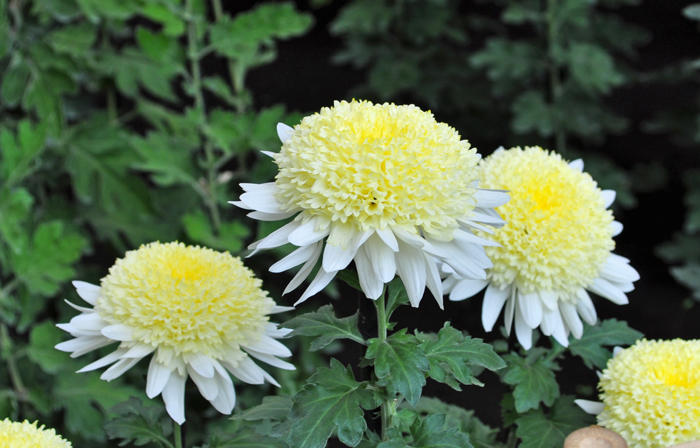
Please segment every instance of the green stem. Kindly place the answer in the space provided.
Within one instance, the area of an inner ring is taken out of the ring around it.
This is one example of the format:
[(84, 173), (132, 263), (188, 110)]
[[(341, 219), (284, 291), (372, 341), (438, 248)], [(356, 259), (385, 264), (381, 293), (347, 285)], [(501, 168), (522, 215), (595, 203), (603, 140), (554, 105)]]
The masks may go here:
[[(381, 421), (381, 436), (382, 440), (387, 440), (387, 429), (391, 427), (393, 422), (393, 417), (396, 412), (397, 402), (393, 399), (384, 399), (380, 407)], [(387, 340), (387, 331), (388, 325), (385, 298), (385, 294), (382, 294), (375, 302), (377, 313), (378, 339), (383, 342)]]
[(183, 443), (182, 436), (181, 425), (180, 425), (174, 421), (173, 422), (174, 444), (175, 448), (183, 448)]
[[(554, 106), (558, 106), (562, 104), (563, 89), (560, 70), (557, 62), (556, 49), (558, 45), (559, 35), (559, 31), (554, 12), (555, 12), (557, 0), (547, 0), (548, 43), (549, 63), (549, 72), (551, 93)], [(564, 155), (567, 149), (566, 137), (566, 131), (560, 118), (560, 113), (554, 117), (555, 135), (555, 148), (558, 153)]]
[[(27, 390), (23, 382), (15, 359), (16, 355), (15, 353), (8, 353), (6, 361), (7, 369), (17, 397), (20, 402), (24, 401), (28, 394)], [(2, 351), (12, 351), (12, 339), (9, 337), (8, 328), (4, 323), (0, 327), (0, 335), (2, 338)]]
[[(190, 66), (192, 74), (192, 88), (195, 98), (195, 105), (200, 117), (200, 130), (207, 118), (201, 77), (200, 64), (200, 57), (198, 47), (199, 41), (197, 35), (197, 24), (193, 14), (192, 0), (186, 0), (186, 8), (188, 24), (188, 57), (190, 61)], [(207, 168), (207, 198), (206, 202), (210, 213), (214, 229), (214, 233), (218, 234), (221, 224), (221, 220), (216, 199), (216, 171), (215, 167), (216, 163), (215, 156), (211, 143), (207, 137), (203, 135), (205, 156)]]

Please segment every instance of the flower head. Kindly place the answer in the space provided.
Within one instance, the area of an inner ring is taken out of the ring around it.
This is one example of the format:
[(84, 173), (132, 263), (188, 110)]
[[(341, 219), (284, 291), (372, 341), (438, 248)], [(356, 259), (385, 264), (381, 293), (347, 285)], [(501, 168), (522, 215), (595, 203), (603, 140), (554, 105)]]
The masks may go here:
[(632, 347), (619, 351), (608, 363), (600, 378), (599, 389), (602, 402), (599, 408), (584, 400), (576, 400), (583, 408), (598, 414), (598, 423), (621, 434), (632, 448), (662, 448), (700, 439), (700, 340), (685, 341), (677, 339), (670, 341), (639, 341)]
[(0, 422), (0, 445), (4, 448), (25, 448), (29, 447), (36, 448), (72, 448), (72, 443), (57, 435), (54, 429), (44, 429), (44, 425), (37, 427), (37, 422), (31, 423), (25, 420), (21, 423), (17, 422), (13, 422), (6, 418)]
[(545, 335), (552, 335), (564, 346), (568, 345), (569, 332), (580, 339), (583, 329), (581, 318), (593, 326), (598, 318), (586, 288), (618, 304), (627, 304), (626, 292), (633, 290), (632, 282), (640, 278), (627, 259), (611, 253), (615, 246), (612, 238), (622, 230), (622, 225), (614, 221), (611, 211), (607, 210), (615, 198), (615, 192), (610, 190), (601, 191), (589, 174), (582, 172), (583, 166), (581, 160), (568, 164), (558, 155), (536, 147), (499, 150), (480, 163), (480, 184), (488, 188), (504, 189), (510, 191), (511, 201), (497, 209), (507, 223), (502, 228), (495, 230), (493, 238), (501, 245), (485, 248), (493, 263), (485, 280), (462, 279), (457, 272), (445, 281), (445, 291), (450, 293), (450, 300), (464, 300), (487, 286), (481, 319), (486, 330), (491, 330), (505, 304), (506, 328), (509, 333), (514, 318), (517, 338), (526, 349), (531, 347), (532, 329), (540, 327)]
[(260, 287), (261, 283), (236, 257), (205, 248), (186, 246), (181, 243), (162, 244), (155, 242), (126, 253), (124, 258), (118, 260), (98, 286), (79, 281), (73, 282), (79, 296), (95, 308), (71, 306), (82, 312), (68, 323), (57, 325), (76, 338), (56, 345), (57, 349), (71, 353), (72, 358), (118, 341), (119, 345), (114, 352), (78, 371), (89, 371), (113, 364), (100, 377), (108, 381), (117, 378), (143, 358), (153, 353), (148, 371), (146, 393), (151, 399), (161, 393), (170, 416), (180, 424), (184, 421), (184, 388), (188, 375), (192, 378), (202, 394), (221, 413), (230, 414), (235, 404), (235, 393), (229, 373), (249, 384), (262, 384), (265, 380), (279, 386), (271, 376), (257, 365), (250, 356), (277, 367), (293, 370), (294, 366), (276, 358), (291, 356), (289, 350), (276, 340), (289, 332), (269, 322), (268, 315), (289, 309), (275, 304)]
[(273, 266), (270, 271), (279, 272), (304, 264), (285, 292), (289, 292), (299, 286), (322, 256), (321, 269), (297, 304), (318, 292), (354, 260), (362, 288), (368, 298), (377, 299), (385, 286), (396, 274), (402, 278), (413, 306), (419, 306), (426, 284), (442, 307), (442, 288), (436, 260), (447, 264), (466, 278), (485, 278), (484, 268), (492, 266), (482, 247), (493, 243), (472, 233), (472, 228), (484, 228), (480, 223), (501, 226), (502, 222), (492, 208), (509, 200), (505, 192), (478, 190), (476, 166), (480, 156), (455, 130), (417, 107), (354, 101), (349, 103), (343, 101), (305, 118), (294, 128), (280, 124), (277, 129), (284, 146), (279, 153), (270, 153), (279, 169), (275, 182), (260, 185), (241, 184), (245, 192), (235, 205), (252, 211), (249, 217), (270, 221), (296, 216), (292, 222), (251, 246), (256, 251), (291, 243), (300, 248)]

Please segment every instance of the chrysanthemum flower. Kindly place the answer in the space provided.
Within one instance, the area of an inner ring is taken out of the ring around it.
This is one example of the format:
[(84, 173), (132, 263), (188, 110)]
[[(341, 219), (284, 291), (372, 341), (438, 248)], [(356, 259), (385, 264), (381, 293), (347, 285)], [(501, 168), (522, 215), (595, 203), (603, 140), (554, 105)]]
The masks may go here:
[(612, 212), (606, 209), (614, 202), (615, 192), (611, 190), (600, 190), (589, 174), (583, 172), (583, 163), (579, 160), (567, 164), (560, 156), (537, 147), (500, 149), (480, 163), (480, 185), (489, 188), (504, 189), (510, 191), (511, 201), (497, 209), (507, 224), (496, 231), (493, 238), (501, 245), (485, 249), (493, 264), (485, 280), (472, 280), (446, 269), (451, 275), (445, 280), (444, 289), (451, 300), (463, 300), (486, 288), (482, 311), (482, 324), (490, 332), (505, 305), (505, 328), (509, 334), (514, 319), (517, 339), (526, 350), (532, 346), (532, 330), (539, 327), (545, 335), (551, 335), (564, 346), (568, 346), (568, 334), (580, 339), (583, 331), (582, 319), (592, 325), (598, 320), (595, 309), (586, 289), (619, 304), (629, 303), (625, 293), (634, 289), (632, 283), (640, 278), (627, 259), (611, 253), (615, 246), (613, 237), (621, 232), (623, 225), (613, 220)]
[(600, 376), (599, 390), (602, 403), (580, 400), (575, 401), (587, 412), (597, 414), (598, 423), (621, 434), (632, 448), (662, 448), (700, 439), (700, 340), (686, 341), (678, 339), (670, 341), (638, 341), (634, 346), (617, 352)]
[(318, 273), (297, 303), (301, 302), (323, 289), (339, 271), (345, 268), (354, 260), (362, 289), (368, 298), (375, 299), (381, 295), (384, 285), (397, 275), (401, 277), (412, 305), (417, 307), (427, 286), (442, 307), (442, 286), (436, 260), (446, 264), (465, 278), (486, 279), (484, 269), (492, 266), (482, 246), (495, 243), (474, 235), (471, 229), (486, 229), (482, 224), (499, 226), (504, 223), (492, 209), (509, 199), (505, 192), (478, 189), (476, 166), (480, 157), (455, 130), (412, 105), (376, 104), (365, 101), (343, 102), (305, 118), (294, 129), (279, 123), (278, 133), (283, 143), (280, 153), (268, 153), (279, 167), (275, 182), (263, 184), (241, 184), (244, 193), (234, 205), (253, 211), (247, 215), (258, 220), (273, 221), (296, 216), (294, 220), (249, 247), (255, 252), (289, 243), (300, 247), (270, 268), (273, 273), (304, 265), (286, 288), (285, 294), (298, 287), (322, 258)]
[(76, 357), (118, 341), (119, 345), (115, 351), (78, 371), (90, 371), (112, 364), (102, 375), (102, 379), (109, 381), (119, 377), (144, 357), (153, 354), (148, 371), (146, 392), (150, 399), (162, 393), (166, 408), (172, 419), (181, 424), (185, 420), (184, 389), (188, 376), (192, 378), (203, 396), (221, 413), (230, 414), (235, 404), (235, 393), (230, 373), (248, 384), (262, 384), (265, 380), (279, 386), (273, 378), (253, 361), (251, 357), (283, 369), (294, 370), (294, 366), (277, 358), (291, 356), (290, 351), (276, 339), (290, 333), (269, 322), (268, 315), (291, 309), (277, 306), (260, 287), (261, 283), (236, 257), (205, 248), (186, 246), (181, 243), (162, 244), (155, 242), (126, 253), (124, 258), (118, 260), (98, 286), (79, 281), (73, 282), (79, 296), (95, 308), (87, 308), (71, 305), (82, 313), (59, 327), (76, 338), (59, 344), (55, 347)]
[(4, 448), (71, 448), (72, 444), (68, 441), (57, 435), (54, 429), (45, 429), (44, 425), (37, 427), (37, 422), (31, 423), (25, 420), (23, 423), (13, 422), (6, 418), (0, 422), (0, 446)]

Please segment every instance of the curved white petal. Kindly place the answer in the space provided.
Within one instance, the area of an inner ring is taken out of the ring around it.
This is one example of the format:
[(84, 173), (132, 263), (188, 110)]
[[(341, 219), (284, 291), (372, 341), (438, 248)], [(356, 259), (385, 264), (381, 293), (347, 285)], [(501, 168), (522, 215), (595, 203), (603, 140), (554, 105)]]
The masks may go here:
[(217, 375), (213, 375), (212, 377), (205, 377), (199, 374), (191, 365), (187, 365), (187, 371), (189, 375), (193, 380), (202, 396), (209, 401), (214, 400), (217, 396), (219, 392), (219, 387), (216, 378)]
[(502, 309), (507, 300), (512, 295), (512, 285), (508, 285), (502, 289), (490, 283), (486, 290), (482, 307), (482, 321), (485, 331), (490, 332), (493, 328)]
[(261, 335), (261, 339), (253, 343), (245, 344), (240, 345), (247, 350), (254, 350), (261, 353), (265, 353), (270, 355), (284, 357), (289, 357), (293, 354), (285, 345), (274, 339), (266, 335)]
[(594, 306), (592, 301), (587, 293), (584, 288), (580, 288), (576, 291), (578, 299), (576, 306), (577, 310), (584, 321), (590, 325), (595, 325), (597, 322), (597, 314)]
[(116, 324), (114, 325), (108, 325), (101, 329), (102, 335), (110, 339), (117, 341), (128, 342), (133, 341), (132, 337), (133, 329), (125, 324)]
[(299, 212), (299, 209), (295, 209), (290, 211), (282, 211), (273, 213), (260, 211), (253, 211), (247, 214), (248, 217), (254, 219), (261, 221), (276, 221), (286, 219), (290, 217)]
[(453, 231), (453, 238), (456, 240), (466, 244), (471, 244), (481, 246), (487, 246), (498, 247), (501, 245), (495, 241), (480, 237), (475, 235), (470, 231), (457, 229)]
[(270, 315), (282, 313), (291, 311), (295, 309), (294, 307), (283, 306), (275, 305), (272, 310), (268, 312), (268, 315)]
[(601, 194), (604, 200), (605, 207), (606, 209), (610, 207), (613, 203), (616, 197), (616, 192), (613, 190), (603, 190), (602, 189)]
[(93, 308), (89, 308), (76, 305), (71, 302), (67, 300), (64, 300), (68, 305), (80, 312), (88, 314), (91, 313), (95, 313), (95, 311)]
[(118, 349), (113, 352), (94, 362), (80, 369), (75, 373), (80, 373), (95, 370), (114, 363), (123, 357), (127, 350), (125, 349)]
[[(533, 328), (529, 326), (525, 320), (523, 315), (521, 311), (521, 306), (519, 301), (516, 301), (515, 308), (515, 330), (516, 336), (518, 341), (525, 350), (529, 350), (532, 346), (532, 332)], [(521, 294), (519, 293), (516, 295), (521, 296)]]
[(236, 366), (225, 361), (221, 361), (221, 363), (229, 372), (242, 381), (249, 384), (263, 384), (265, 380), (264, 372), (262, 368), (257, 365), (249, 356), (247, 356), (240, 360), (239, 360)]
[[(540, 329), (545, 336), (551, 336), (554, 332), (556, 325), (557, 315), (559, 315), (559, 309), (553, 310), (545, 307), (543, 310), (543, 316), (542, 321), (540, 325)], [(558, 317), (561, 318), (561, 316)]]
[(99, 331), (103, 329), (108, 324), (100, 316), (98, 313), (86, 313), (75, 316), (70, 320), (70, 324), (78, 330), (87, 331)]
[(284, 338), (288, 336), (293, 330), (279, 327), (277, 323), (268, 322), (265, 327), (265, 335), (277, 339)]
[(613, 221), (611, 224), (613, 230), (612, 231), (612, 235), (613, 237), (619, 235), (623, 230), (623, 226), (620, 222), (616, 221)]
[(183, 355), (184, 362), (200, 375), (206, 378), (212, 378), (215, 373), (215, 367), (214, 365), (217, 361), (206, 355), (201, 353), (188, 353), (187, 355)]
[(406, 243), (400, 236), (399, 251), (396, 257), (397, 274), (402, 278), (410, 302), (413, 307), (418, 307), (424, 293), (426, 282), (426, 269), (422, 250), (414, 247)]
[(140, 359), (148, 355), (153, 352), (157, 348), (148, 344), (138, 343), (128, 350), (123, 356), (125, 358), (138, 358)]
[(568, 347), (569, 343), (568, 338), (568, 332), (565, 324), (562, 318), (562, 314), (558, 311), (554, 315), (553, 327), (552, 336), (564, 347)]
[(444, 310), (443, 293), (442, 284), (436, 261), (433, 257), (423, 252), (423, 254), (426, 270), (426, 286), (433, 295), (441, 310)]
[(575, 160), (574, 160), (569, 163), (569, 167), (578, 171), (582, 172), (584, 168), (584, 163), (581, 159), (577, 159)]
[(568, 302), (562, 302), (558, 305), (563, 319), (565, 323), (571, 331), (572, 334), (576, 339), (580, 339), (583, 333), (583, 324), (579, 316), (577, 311), (576, 306)]
[(511, 329), (514, 318), (514, 313), (516, 301), (517, 290), (517, 286), (511, 285), (511, 295), (510, 299), (506, 301), (504, 315), (504, 321), (506, 333), (509, 336), (511, 332)]
[(510, 200), (510, 196), (507, 191), (503, 190), (487, 189), (477, 189), (476, 193), (473, 195), (479, 208), (495, 208), (502, 205), (506, 203)]
[(82, 281), (73, 281), (72, 283), (76, 290), (79, 296), (88, 303), (94, 306), (95, 305), (100, 294), (100, 286), (95, 285)]
[(176, 372), (173, 372), (167, 382), (162, 392), (163, 401), (164, 401), (166, 409), (170, 417), (176, 422), (181, 425), (185, 420), (184, 395), (185, 386), (187, 375), (181, 375)]
[(593, 283), (586, 288), (587, 289), (607, 299), (616, 304), (621, 305), (627, 304), (628, 300), (626, 296), (622, 291), (606, 280), (599, 277), (595, 279)]
[(284, 290), (283, 294), (287, 294), (297, 288), (310, 274), (317, 263), (323, 248), (323, 241), (319, 241), (316, 243), (311, 245), (313, 248), (313, 253), (303, 266), (293, 278)]
[[(448, 275), (443, 281), (443, 290), (445, 294), (450, 294), (453, 290), (460, 280), (454, 275)], [(444, 275), (444, 266), (447, 266), (443, 263), (440, 263), (439, 271)], [(450, 300), (458, 301), (463, 300), (468, 297), (452, 299), (452, 296), (450, 295)], [(465, 280), (468, 281), (470, 280)], [(455, 296), (458, 297), (460, 296)]]
[(540, 324), (542, 319), (542, 304), (538, 292), (526, 293), (519, 292), (518, 293), (518, 308), (524, 320), (531, 329), (537, 328)]
[[(478, 263), (485, 261), (478, 257), (470, 256), (479, 253), (478, 246), (470, 245), (469, 254), (465, 253), (462, 247), (452, 242), (441, 242), (430, 239), (430, 244), (437, 249), (440, 256), (441, 261), (448, 265), (461, 277), (467, 279), (486, 279), (485, 267)], [(484, 255), (488, 261), (490, 264), (490, 260)], [(435, 255), (433, 252), (431, 255)]]
[(298, 248), (274, 264), (269, 269), (269, 271), (275, 273), (283, 272), (308, 261), (313, 255), (317, 247), (313, 244)]
[(293, 128), (281, 122), (277, 124), (277, 130), (278, 136), (283, 144), (285, 142), (292, 136), (294, 130)]
[(375, 232), (372, 230), (362, 231), (353, 228), (348, 234), (344, 234), (340, 240), (334, 243), (336, 229), (355, 226), (341, 226), (335, 225), (331, 231), (324, 250), (322, 263), (324, 270), (328, 272), (339, 271), (347, 267), (355, 256), (359, 248)]
[(633, 282), (639, 280), (640, 277), (638, 272), (627, 262), (620, 260), (621, 257), (614, 257), (612, 253), (606, 261), (601, 270), (600, 276), (613, 282), (624, 283)]
[(156, 356), (153, 356), (150, 362), (147, 377), (146, 393), (149, 398), (154, 398), (162, 392), (170, 377), (172, 372), (170, 368), (160, 363), (156, 360)]
[(305, 291), (297, 302), (295, 302), (294, 306), (297, 306), (298, 304), (303, 302), (320, 291), (327, 286), (330, 282), (336, 275), (337, 271), (331, 272), (327, 272), (321, 267), (318, 272), (316, 276), (309, 286)]
[(262, 361), (272, 366), (285, 370), (296, 370), (296, 367), (292, 364), (285, 361), (279, 359), (274, 356), (254, 350), (250, 349), (246, 349), (246, 351), (249, 355)]
[(589, 414), (598, 415), (603, 411), (605, 407), (604, 403), (581, 399), (577, 399), (573, 401), (584, 411)]
[(72, 359), (97, 349), (111, 344), (115, 342), (111, 340), (107, 339), (102, 336), (82, 336), (77, 338), (57, 344), (55, 348), (61, 351), (68, 352), (72, 352), (70, 356)]
[(324, 238), (330, 234), (331, 229), (331, 225), (322, 226), (321, 218), (312, 218), (300, 225), (289, 235), (288, 240), (291, 243), (297, 246), (304, 246), (312, 244), (322, 240)]
[(140, 358), (122, 358), (105, 371), (99, 378), (105, 380), (110, 381), (119, 377), (128, 370), (140, 361)]
[(236, 402), (235, 390), (232, 383), (229, 378), (222, 375), (216, 375), (215, 380), (218, 384), (219, 391), (216, 398), (209, 401), (215, 409), (221, 413), (227, 415), (231, 414)]
[(61, 324), (56, 324), (57, 327), (69, 333), (75, 337), (94, 337), (98, 336), (103, 338), (102, 334), (101, 334), (100, 330), (82, 330), (75, 327), (69, 323), (65, 323)]
[(490, 283), (486, 280), (459, 279), (459, 281), (456, 276), (451, 276), (443, 281), (443, 288), (446, 292), (447, 290), (448, 281), (452, 280), (456, 282), (451, 288), (449, 292), (449, 300), (454, 301), (460, 301), (471, 297), (483, 290)]
[(268, 249), (278, 247), (288, 243), (291, 234), (298, 229), (300, 225), (300, 221), (293, 221), (278, 229), (262, 239), (257, 241), (249, 246), (248, 248), (254, 250), (246, 257), (249, 257), (255, 254), (262, 249)]
[(558, 310), (559, 295), (555, 292), (551, 291), (547, 291), (541, 290), (542, 291), (537, 291), (544, 306), (551, 310)]
[(376, 230), (376, 234), (380, 237), (385, 244), (395, 252), (398, 252), (399, 250), (397, 239), (392, 230), (387, 228), (387, 229), (380, 230), (380, 229)]
[(390, 282), (396, 274), (395, 251), (385, 243), (379, 235), (373, 234), (362, 247), (367, 257), (376, 276), (381, 282), (386, 283)]
[[(372, 262), (367, 254), (368, 249), (366, 244), (359, 249), (355, 258), (355, 264), (357, 271), (361, 289), (369, 299), (375, 300), (379, 298), (383, 292), (384, 286), (384, 282), (377, 276)], [(391, 251), (392, 263), (395, 254)]]
[(246, 191), (240, 196), (239, 200), (252, 210), (268, 213), (284, 213), (283, 204), (276, 198), (276, 194), (280, 191), (275, 181), (270, 183), (258, 184), (242, 183), (241, 187)]

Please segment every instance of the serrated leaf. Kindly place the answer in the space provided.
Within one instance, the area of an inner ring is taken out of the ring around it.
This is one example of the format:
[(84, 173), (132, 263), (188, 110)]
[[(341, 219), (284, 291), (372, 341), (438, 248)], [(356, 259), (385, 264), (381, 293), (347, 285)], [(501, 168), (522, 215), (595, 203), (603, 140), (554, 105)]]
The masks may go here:
[(54, 322), (50, 321), (45, 321), (40, 324), (33, 326), (30, 333), (29, 345), (27, 349), (27, 354), (30, 360), (40, 366), (43, 371), (49, 374), (54, 374), (66, 368), (66, 354), (55, 349), (55, 345), (62, 341), (64, 332), (56, 327)]
[(126, 401), (119, 404), (110, 409), (110, 413), (119, 414), (114, 418), (105, 422), (103, 426), (109, 439), (122, 439), (118, 446), (124, 446), (131, 443), (136, 446), (141, 446), (150, 443), (154, 443), (161, 447), (171, 447), (168, 437), (172, 431), (172, 423), (167, 419), (161, 419), (163, 408), (159, 406), (144, 407), (141, 400), (135, 397), (131, 397)]
[(4, 180), (4, 186), (8, 188), (21, 181), (37, 169), (38, 164), (36, 159), (45, 147), (44, 142), (46, 135), (46, 130), (42, 125), (34, 126), (30, 121), (25, 119), (19, 122), (17, 129), (17, 135), (15, 136), (7, 129), (0, 129), (0, 148), (2, 148), (2, 163), (0, 166), (0, 175)]
[(187, 145), (161, 131), (152, 131), (147, 134), (146, 138), (136, 137), (132, 138), (132, 144), (143, 160), (133, 163), (133, 167), (150, 173), (154, 182), (161, 186), (166, 187), (181, 184), (192, 186), (197, 184), (197, 174), (194, 168), (192, 149)]
[(513, 392), (516, 410), (521, 413), (538, 408), (541, 402), (548, 406), (552, 405), (560, 393), (554, 374), (550, 366), (540, 357), (532, 357), (524, 358), (512, 353), (503, 357), (508, 364), (508, 370), (502, 377), (503, 381), (507, 384), (516, 386)]
[(160, 32), (154, 32), (142, 27), (138, 27), (136, 31), (136, 38), (139, 45), (145, 54), (153, 60), (165, 63), (170, 63), (174, 62), (181, 63), (184, 61), (184, 51), (176, 38)]
[(522, 439), (521, 448), (560, 448), (563, 444), (566, 437), (572, 432), (593, 423), (594, 417), (586, 413), (574, 403), (574, 396), (562, 396), (546, 415), (542, 409), (533, 410), (515, 420), (517, 426), (516, 435)]
[(97, 35), (97, 30), (96, 26), (88, 22), (80, 23), (59, 28), (48, 36), (47, 43), (58, 53), (65, 53), (75, 57), (82, 58), (88, 52), (95, 42)]
[(512, 130), (519, 134), (525, 134), (531, 132), (536, 132), (543, 137), (548, 137), (553, 134), (555, 125), (553, 108), (545, 100), (542, 92), (532, 91), (527, 91), (516, 98), (513, 102), (511, 108), (514, 115), (511, 124)]
[(3, 74), (0, 86), (0, 97), (7, 107), (12, 108), (19, 104), (25, 91), (25, 89), (30, 78), (30, 69), (26, 63), (20, 62), (22, 63), (12, 64)]
[(26, 222), (31, 207), (35, 200), (28, 191), (22, 188), (17, 188), (11, 191), (0, 189), (0, 236), (11, 249), (14, 253), (19, 254), (28, 247), (29, 235), (27, 231)]
[(162, 31), (165, 34), (169, 36), (177, 37), (185, 33), (185, 25), (184, 20), (175, 13), (168, 5), (151, 2), (143, 6), (139, 9), (140, 13), (152, 20), (159, 23), (163, 26)]
[(75, 271), (72, 264), (79, 259), (87, 242), (84, 238), (77, 234), (65, 229), (64, 223), (60, 221), (51, 221), (49, 222), (41, 223), (33, 234), (31, 245), (25, 250), (17, 254), (12, 254), (11, 258), (17, 276), (30, 293), (48, 296), (54, 295), (63, 283), (75, 277)]
[(447, 322), (437, 335), (424, 333), (417, 333), (417, 337), (421, 341), (420, 345), (428, 359), (430, 364), (429, 376), (437, 381), (446, 383), (457, 390), (461, 390), (455, 380), (464, 385), (484, 385), (475, 378), (468, 365), (477, 365), (494, 371), (505, 367), (505, 363), (493, 350), (493, 346), (483, 343), (482, 339), (474, 339), (465, 336), (459, 331), (455, 329)]
[(328, 439), (336, 428), (339, 440), (349, 446), (357, 446), (367, 428), (363, 410), (370, 410), (379, 406), (379, 399), (367, 389), (368, 382), (357, 383), (350, 368), (345, 369), (339, 361), (331, 358), (331, 368), (320, 368), (308, 381), (307, 386), (294, 397), (294, 404), (290, 416), (294, 421), (286, 441), (293, 448), (325, 448)]
[(602, 369), (606, 366), (608, 359), (612, 356), (612, 352), (604, 346), (617, 346), (630, 345), (643, 337), (642, 333), (629, 327), (626, 322), (614, 319), (602, 320), (598, 325), (592, 326), (585, 324), (584, 331), (581, 339), (570, 338), (569, 350), (574, 354), (581, 357), (588, 368), (593, 368)]
[(256, 406), (236, 414), (231, 418), (238, 420), (252, 421), (263, 420), (282, 420), (287, 419), (293, 403), (292, 397), (285, 395), (280, 395), (278, 396), (268, 396), (263, 398), (262, 404)]
[(316, 351), (321, 349), (338, 339), (350, 339), (363, 345), (366, 344), (358, 329), (359, 312), (351, 316), (343, 318), (337, 318), (334, 313), (332, 305), (324, 305), (315, 312), (308, 313), (295, 317), (280, 326), (294, 330), (289, 336), (299, 335), (316, 337), (312, 342), (310, 346), (310, 351)]
[(406, 329), (402, 329), (388, 337), (384, 342), (378, 339), (370, 339), (365, 358), (374, 360), (374, 366), (377, 377), (385, 383), (389, 393), (394, 394), (401, 393), (412, 406), (417, 403), (421, 395), (422, 389), (426, 383), (424, 372), (429, 370), (430, 364), (417, 338), (411, 335), (406, 334)]
[(569, 64), (573, 78), (577, 81), (578, 85), (586, 91), (590, 93), (600, 93), (605, 94), (609, 93), (612, 88), (623, 83), (625, 79), (621, 73), (616, 70), (614, 60), (609, 53), (599, 46), (586, 43), (575, 42), (570, 45), (569, 52)]
[[(460, 431), (456, 428), (446, 428), (446, 416), (442, 414), (434, 414), (416, 420), (410, 428), (410, 433), (413, 439), (408, 446), (412, 448), (473, 448), (468, 436)], [(386, 448), (382, 443), (376, 448)]]

